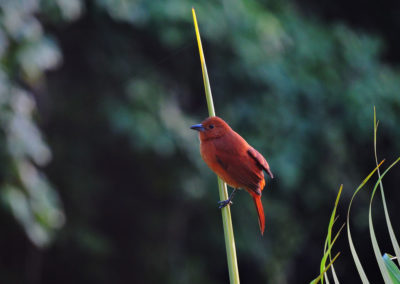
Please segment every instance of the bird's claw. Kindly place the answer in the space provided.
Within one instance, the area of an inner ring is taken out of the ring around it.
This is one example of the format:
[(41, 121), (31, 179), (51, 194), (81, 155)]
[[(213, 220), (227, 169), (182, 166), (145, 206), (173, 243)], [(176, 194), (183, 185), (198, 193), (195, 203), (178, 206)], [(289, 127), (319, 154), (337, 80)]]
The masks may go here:
[(228, 199), (229, 200), (218, 201), (219, 207), (217, 208), (221, 209), (227, 206), (228, 205), (232, 205), (233, 203), (232, 201)]

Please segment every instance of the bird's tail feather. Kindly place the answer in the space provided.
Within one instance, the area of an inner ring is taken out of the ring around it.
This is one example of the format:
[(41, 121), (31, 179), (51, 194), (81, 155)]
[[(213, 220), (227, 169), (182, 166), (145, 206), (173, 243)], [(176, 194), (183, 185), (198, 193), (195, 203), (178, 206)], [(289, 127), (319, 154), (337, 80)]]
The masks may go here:
[(262, 235), (263, 235), (265, 228), (265, 219), (263, 207), (261, 200), (261, 196), (257, 195), (254, 195), (253, 198), (257, 211), (259, 224), (260, 230)]

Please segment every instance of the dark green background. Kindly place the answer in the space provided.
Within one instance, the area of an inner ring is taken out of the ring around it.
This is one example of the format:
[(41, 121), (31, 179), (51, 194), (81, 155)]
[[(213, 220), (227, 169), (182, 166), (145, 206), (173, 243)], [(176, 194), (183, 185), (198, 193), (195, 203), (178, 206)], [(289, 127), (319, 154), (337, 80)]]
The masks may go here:
[[(340, 183), (344, 185), (336, 229), (344, 222), (348, 203), (354, 190), (374, 167), (373, 148), (373, 106), (379, 119), (378, 148), (380, 158), (387, 158), (386, 166), (400, 154), (400, 80), (399, 63), (400, 1), (368, 3), (360, 1), (209, 1), (193, 2), (178, 0), (163, 1), (105, 0), (88, 1), (8, 0), (0, 3), (0, 283), (227, 283), (228, 275), (216, 178), (203, 162), (199, 154), (197, 133), (189, 129), (190, 125), (201, 122), (207, 115), (203, 84), (191, 13), (192, 4), (196, 9), (217, 113), (266, 157), (276, 178), (268, 181), (263, 197), (266, 219), (266, 233), (260, 236), (253, 202), (246, 192), (237, 193), (232, 211), (241, 283), (307, 283), (317, 276), (329, 218)], [(368, 200), (372, 182), (357, 199), (352, 212), (352, 230), (356, 247), (372, 284), (381, 281), (370, 243), (367, 222)], [(357, 283), (359, 279), (349, 249), (345, 231), (333, 249), (342, 253), (334, 266), (342, 283)], [(399, 169), (395, 168), (384, 182), (393, 225), (399, 233)], [(373, 214), (382, 251), (392, 253), (380, 205)]]

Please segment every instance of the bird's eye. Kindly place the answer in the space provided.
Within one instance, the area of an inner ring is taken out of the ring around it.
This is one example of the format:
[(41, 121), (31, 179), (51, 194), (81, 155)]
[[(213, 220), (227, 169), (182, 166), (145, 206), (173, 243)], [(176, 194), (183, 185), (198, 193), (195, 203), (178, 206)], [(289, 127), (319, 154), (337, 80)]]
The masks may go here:
[(214, 125), (212, 123), (210, 126), (209, 124), (209, 129), (213, 129), (214, 127)]

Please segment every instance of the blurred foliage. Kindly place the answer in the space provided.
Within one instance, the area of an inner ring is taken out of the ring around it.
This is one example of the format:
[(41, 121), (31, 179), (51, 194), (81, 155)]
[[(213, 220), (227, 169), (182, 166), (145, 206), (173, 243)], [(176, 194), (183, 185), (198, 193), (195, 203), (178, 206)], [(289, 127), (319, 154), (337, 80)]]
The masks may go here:
[[(57, 46), (51, 38), (44, 32), (43, 27), (36, 15), (41, 9), (39, 1), (33, 1), (1, 1), (0, 48), (0, 125), (1, 133), (0, 138), (2, 162), (0, 173), (1, 177), (0, 192), (3, 201), (8, 208), (23, 227), (30, 240), (36, 245), (40, 247), (46, 246), (53, 239), (55, 230), (63, 226), (65, 217), (58, 194), (52, 187), (40, 168), (47, 165), (51, 158), (51, 151), (43, 139), (42, 134), (34, 119), (37, 112), (36, 104), (31, 92), (26, 89), (26, 85), (42, 84), (44, 72), (58, 66), (61, 60), (61, 55)], [(59, 0), (59, 8), (64, 8)]]
[[(0, 2), (0, 105), (1, 197), (4, 202), (0, 214), (5, 233), (1, 237), (0, 275), (7, 284), (25, 280), (29, 283), (99, 283), (221, 283), (227, 280), (226, 261), (215, 176), (206, 167), (199, 156), (197, 136), (187, 127), (207, 116), (201, 73), (190, 12), (192, 5), (183, 0), (158, 1), (108, 0), (82, 1), (9, 0)], [(379, 154), (390, 160), (399, 150), (400, 142), (400, 74), (396, 68), (381, 61), (380, 56), (384, 43), (379, 37), (353, 30), (341, 23), (326, 24), (302, 13), (295, 4), (288, 0), (203, 2), (195, 4), (201, 31), (217, 113), (226, 120), (268, 159), (276, 178), (267, 184), (263, 197), (267, 223), (265, 237), (259, 236), (256, 214), (251, 200), (246, 193), (237, 194), (232, 211), (242, 283), (307, 283), (317, 274), (332, 202), (339, 184), (344, 183), (343, 197), (348, 199), (353, 189), (374, 166), (372, 142), (374, 104), (381, 122)], [(351, 256), (345, 250), (336, 262), (336, 271), (346, 283), (357, 281), (356, 271), (351, 271)], [(54, 244), (45, 251), (31, 246), (10, 218), (12, 214), (35, 246), (42, 247), (54, 239)], [(399, 192), (390, 192), (400, 180), (396, 177), (386, 179), (389, 202), (400, 198)], [(365, 232), (366, 224), (360, 221), (354, 224), (354, 234)], [(374, 255), (360, 254), (370, 261)], [(21, 275), (21, 261), (27, 266)], [(360, 248), (369, 241), (360, 239)], [(338, 208), (338, 214), (343, 216), (344, 209)]]

